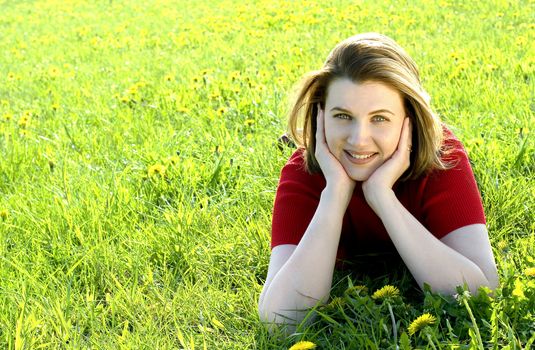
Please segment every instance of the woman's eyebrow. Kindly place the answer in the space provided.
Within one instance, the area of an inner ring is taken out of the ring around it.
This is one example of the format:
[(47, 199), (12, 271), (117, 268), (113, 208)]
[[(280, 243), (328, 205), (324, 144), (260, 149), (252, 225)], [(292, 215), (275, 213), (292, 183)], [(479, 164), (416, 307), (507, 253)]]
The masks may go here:
[[(368, 115), (370, 115), (384, 113), (389, 113), (387, 114), (395, 115), (395, 113), (387, 109), (379, 109), (369, 112)], [(335, 110), (343, 112), (344, 113), (351, 114), (353, 113), (349, 110), (345, 108), (341, 107), (334, 107), (329, 111), (335, 111)]]
[(379, 109), (374, 111), (373, 111), (369, 113), (369, 115), (376, 114), (384, 113), (388, 113), (392, 115), (395, 115), (395, 113), (387, 109)]

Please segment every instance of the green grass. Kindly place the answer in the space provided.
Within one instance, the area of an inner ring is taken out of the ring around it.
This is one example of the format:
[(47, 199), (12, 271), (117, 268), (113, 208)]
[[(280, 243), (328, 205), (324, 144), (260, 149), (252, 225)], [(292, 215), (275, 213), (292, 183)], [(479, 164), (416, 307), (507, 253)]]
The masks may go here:
[[(444, 348), (448, 345), (516, 349), (533, 347), (535, 327), (535, 281), (525, 270), (535, 267), (534, 174), (535, 155), (533, 137), (535, 105), (535, 1), (431, 1), (411, 2), (333, 1), (315, 5), (305, 2), (260, 1), (236, 4), (230, 1), (181, 2), (157, 1), (0, 1), (0, 299), (0, 347), (16, 349), (59, 348), (167, 348), (208, 349), (285, 348), (302, 339), (313, 341), (323, 348), (394, 348), (391, 318), (393, 314), (400, 346)], [(322, 309), (317, 322), (289, 338), (269, 337), (257, 318), (256, 303), (267, 271), (272, 206), (280, 170), (292, 150), (279, 151), (274, 141), (285, 131), (285, 119), (294, 85), (305, 72), (319, 68), (332, 47), (347, 36), (366, 31), (379, 31), (395, 38), (418, 63), (433, 106), (467, 147), (481, 192), (502, 284), (493, 296), (455, 300), (415, 290), (407, 275), (376, 277), (338, 275), (332, 295), (339, 301)], [(437, 316), (437, 322), (426, 330), (407, 338), (407, 326), (425, 311)], [(386, 301), (376, 301), (369, 296), (386, 283), (399, 287), (402, 296)], [(370, 292), (356, 295), (343, 294), (348, 286), (365, 284)]]

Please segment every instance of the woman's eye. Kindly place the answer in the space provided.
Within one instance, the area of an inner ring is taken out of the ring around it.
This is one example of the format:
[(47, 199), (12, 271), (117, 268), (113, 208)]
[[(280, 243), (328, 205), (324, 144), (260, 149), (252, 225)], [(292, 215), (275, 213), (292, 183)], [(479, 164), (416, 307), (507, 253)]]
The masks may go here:
[(334, 117), (340, 119), (344, 119), (348, 120), (352, 118), (347, 114), (343, 113), (339, 113), (339, 114), (334, 115)]
[(375, 121), (380, 122), (387, 121), (387, 118), (384, 117), (380, 115), (377, 115), (372, 118), (374, 122)]

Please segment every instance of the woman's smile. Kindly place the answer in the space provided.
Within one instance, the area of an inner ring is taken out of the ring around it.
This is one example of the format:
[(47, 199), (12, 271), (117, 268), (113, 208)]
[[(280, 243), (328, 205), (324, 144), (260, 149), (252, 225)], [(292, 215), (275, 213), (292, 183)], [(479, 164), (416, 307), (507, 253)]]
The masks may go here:
[(373, 160), (373, 159), (377, 154), (378, 153), (360, 152), (355, 152), (347, 151), (346, 149), (345, 153), (349, 156), (349, 159), (352, 163), (357, 164), (365, 164)]

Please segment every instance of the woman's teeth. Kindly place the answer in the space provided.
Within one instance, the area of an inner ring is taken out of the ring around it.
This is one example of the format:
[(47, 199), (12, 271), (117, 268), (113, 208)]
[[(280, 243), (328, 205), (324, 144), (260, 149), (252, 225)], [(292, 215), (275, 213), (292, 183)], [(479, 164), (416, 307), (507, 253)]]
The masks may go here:
[(369, 158), (374, 155), (373, 153), (371, 154), (365, 155), (361, 155), (355, 154), (348, 152), (353, 158), (360, 159), (365, 159)]

